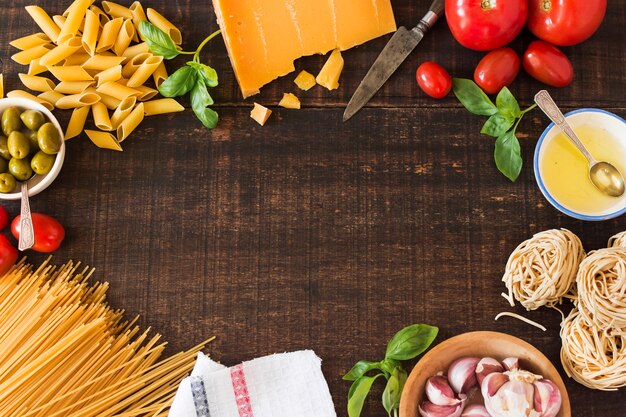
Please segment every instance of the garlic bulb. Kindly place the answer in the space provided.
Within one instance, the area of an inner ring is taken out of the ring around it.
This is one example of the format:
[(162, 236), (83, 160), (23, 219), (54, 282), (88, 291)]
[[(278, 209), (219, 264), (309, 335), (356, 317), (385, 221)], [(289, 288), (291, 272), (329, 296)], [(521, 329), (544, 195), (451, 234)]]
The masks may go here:
[(562, 401), (561, 393), (556, 385), (540, 376), (532, 373), (514, 368), (515, 364), (511, 362), (505, 365), (506, 369), (511, 366), (511, 370), (503, 372), (494, 372), (485, 377), (481, 386), (481, 392), (483, 396), (486, 409), (492, 417), (555, 417), (560, 409)]
[(461, 415), (461, 417), (491, 417), (484, 405), (474, 404), (476, 405), (471, 405), (465, 408)]
[(476, 369), (476, 373), (478, 384), (481, 385), (485, 377), (490, 374), (494, 372), (502, 372), (505, 370), (503, 366), (500, 362), (493, 358), (485, 357), (478, 362)]
[(450, 385), (456, 393), (466, 393), (479, 384), (477, 383), (476, 368), (481, 359), (470, 357), (463, 357), (453, 362), (450, 366), (447, 374)]
[(429, 401), (435, 405), (444, 406), (451, 406), (459, 404), (461, 400), (456, 398), (456, 396), (449, 384), (447, 379), (439, 374), (428, 379), (426, 383), (425, 393)]
[(429, 401), (424, 401), (419, 407), (419, 412), (422, 417), (460, 417), (465, 405), (465, 397), (459, 403), (455, 405), (451, 405), (443, 406), (434, 404)]

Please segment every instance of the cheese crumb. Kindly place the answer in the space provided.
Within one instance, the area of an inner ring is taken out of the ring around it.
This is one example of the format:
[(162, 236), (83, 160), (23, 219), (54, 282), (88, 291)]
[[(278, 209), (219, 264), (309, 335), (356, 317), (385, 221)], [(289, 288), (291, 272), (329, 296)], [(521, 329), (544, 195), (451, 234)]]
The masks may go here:
[(316, 78), (316, 82), (330, 90), (336, 90), (339, 86), (339, 79), (344, 66), (344, 61), (339, 49), (335, 49), (331, 54), (329, 58)]
[(314, 87), (317, 84), (314, 76), (308, 72), (303, 70), (299, 74), (295, 79), (294, 82), (301, 90), (307, 91)]
[(271, 110), (257, 103), (254, 103), (254, 107), (252, 111), (251, 112), (251, 118), (258, 122), (261, 126), (265, 126), (264, 125), (270, 116), (272, 112)]
[(284, 93), (284, 95), (282, 99), (279, 104), (279, 106), (290, 109), (300, 109), (301, 105), (300, 101), (294, 94), (290, 93)]

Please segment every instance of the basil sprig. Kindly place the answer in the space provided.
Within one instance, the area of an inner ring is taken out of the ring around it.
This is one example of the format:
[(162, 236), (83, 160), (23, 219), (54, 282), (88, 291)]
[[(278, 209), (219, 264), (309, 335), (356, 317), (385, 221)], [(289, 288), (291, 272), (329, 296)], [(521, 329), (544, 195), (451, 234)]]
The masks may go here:
[(504, 87), (497, 95), (495, 105), (491, 100), (474, 81), (467, 79), (453, 78), (453, 92), (467, 110), (474, 114), (489, 117), (481, 129), (481, 133), (497, 138), (495, 144), (494, 158), (498, 170), (514, 183), (520, 175), (523, 163), (520, 145), (515, 133), (520, 122), (525, 114), (536, 107), (536, 104), (521, 112), (518, 102), (508, 88)]
[(376, 362), (364, 360), (358, 361), (342, 379), (353, 382), (348, 393), (348, 417), (359, 417), (366, 399), (376, 379), (382, 376), (386, 379), (387, 383), (382, 396), (382, 403), (389, 416), (397, 417), (402, 391), (407, 379), (407, 373), (403, 368), (400, 361), (412, 359), (421, 354), (432, 344), (438, 333), (438, 328), (423, 324), (414, 324), (401, 330), (392, 337), (387, 346), (385, 357), (382, 361)]
[(219, 119), (217, 112), (208, 107), (215, 103), (208, 91), (208, 87), (216, 87), (218, 83), (218, 76), (216, 70), (200, 62), (200, 52), (207, 43), (222, 32), (218, 30), (206, 38), (194, 52), (188, 52), (179, 50), (169, 35), (148, 21), (141, 21), (139, 28), (139, 32), (153, 54), (162, 56), (166, 59), (172, 59), (180, 55), (193, 55), (193, 60), (188, 62), (168, 77), (158, 88), (161, 95), (171, 98), (182, 96), (190, 92), (191, 104), (192, 108), (197, 117), (205, 127), (211, 129), (216, 127)]

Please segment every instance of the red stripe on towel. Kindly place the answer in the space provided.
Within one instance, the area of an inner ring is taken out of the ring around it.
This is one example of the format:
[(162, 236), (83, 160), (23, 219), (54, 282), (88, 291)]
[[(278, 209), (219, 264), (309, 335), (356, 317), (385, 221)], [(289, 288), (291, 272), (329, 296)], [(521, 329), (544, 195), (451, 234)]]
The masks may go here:
[(237, 406), (239, 417), (254, 417), (252, 409), (247, 385), (244, 372), (243, 365), (240, 364), (231, 368), (230, 371), (231, 380)]

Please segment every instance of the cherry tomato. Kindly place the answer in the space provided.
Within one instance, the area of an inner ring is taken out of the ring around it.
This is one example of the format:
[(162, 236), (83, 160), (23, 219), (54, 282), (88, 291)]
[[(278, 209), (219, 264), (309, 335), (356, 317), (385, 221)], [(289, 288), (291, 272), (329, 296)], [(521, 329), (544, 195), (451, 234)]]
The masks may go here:
[(511, 84), (518, 75), (520, 67), (520, 60), (515, 51), (507, 47), (503, 47), (492, 51), (483, 57), (477, 66), (474, 73), (474, 80), (487, 94), (497, 94), (502, 88)]
[(9, 270), (16, 262), (18, 257), (18, 253), (17, 249), (13, 246), (6, 236), (0, 234), (0, 276), (5, 275)]
[(423, 91), (430, 96), (437, 99), (445, 97), (450, 91), (452, 87), (452, 81), (451, 77), (443, 67), (433, 62), (425, 62), (419, 66), (416, 73), (416, 77), (418, 84)]
[(544, 41), (533, 41), (529, 46), (524, 55), (523, 60), (523, 66), (526, 71), (537, 80), (554, 87), (564, 87), (568, 85), (572, 82), (574, 76), (573, 67), (570, 61), (564, 53), (556, 47)]
[[(32, 213), (33, 226), (35, 237), (35, 243), (32, 249), (38, 252), (52, 252), (58, 249), (65, 236), (65, 231), (62, 225), (55, 219), (49, 216), (37, 213)], [(19, 240), (20, 232), (20, 214), (13, 221), (11, 225), (11, 231), (14, 237)]]
[(457, 41), (467, 48), (482, 51), (491, 50), (505, 45), (512, 41), (522, 30), (526, 22), (528, 11), (528, 0), (445, 0), (445, 12), (447, 21), (453, 35)]
[(2, 230), (8, 225), (9, 221), (8, 213), (7, 213), (6, 209), (2, 206), (0, 206), (0, 230)]
[(584, 41), (594, 34), (604, 19), (607, 6), (607, 0), (529, 0), (529, 10), (528, 27), (533, 34), (543, 40), (559, 46), (571, 46)]

